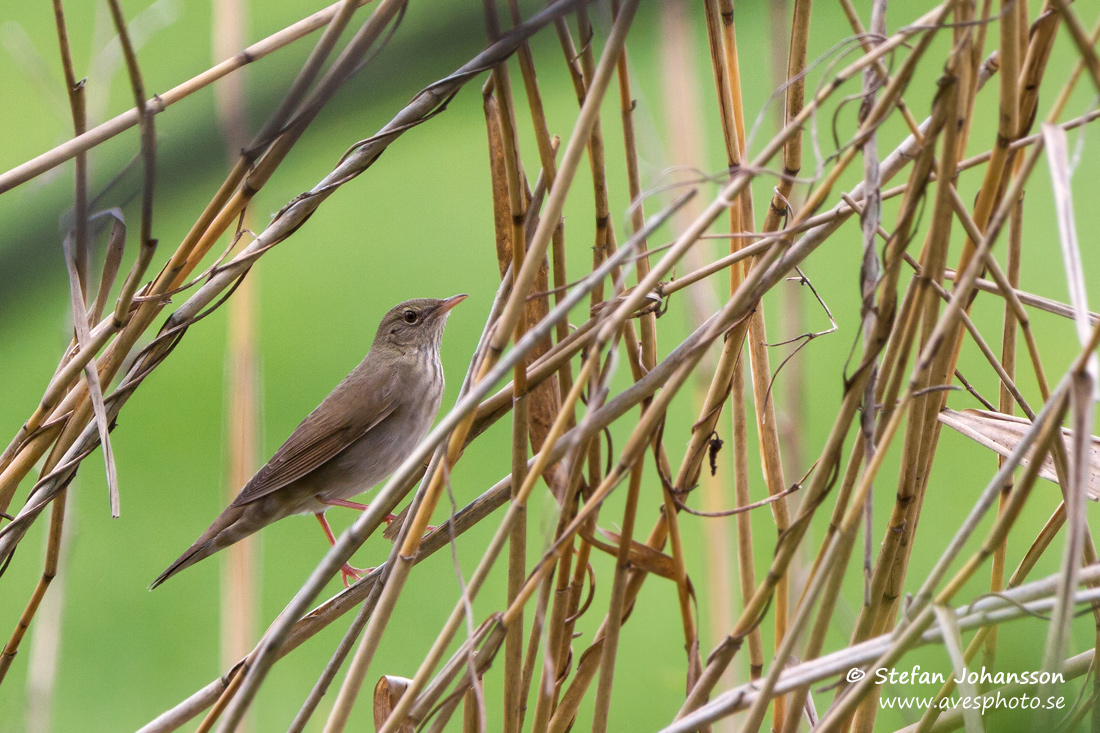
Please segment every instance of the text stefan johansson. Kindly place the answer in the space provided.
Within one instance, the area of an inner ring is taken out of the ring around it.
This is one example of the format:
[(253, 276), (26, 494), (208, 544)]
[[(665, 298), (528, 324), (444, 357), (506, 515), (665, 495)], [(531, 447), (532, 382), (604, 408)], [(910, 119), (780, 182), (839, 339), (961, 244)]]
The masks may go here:
[[(957, 684), (965, 684), (999, 685), (1016, 684), (1033, 685), (1063, 683), (1065, 678), (1061, 673), (1039, 672), (989, 672), (984, 665), (979, 672), (964, 667), (961, 674), (952, 677), (952, 681)], [(922, 671), (919, 665), (914, 665), (911, 669), (902, 671), (892, 668), (880, 668), (875, 671), (875, 681), (879, 684), (945, 684), (948, 678), (942, 673)]]

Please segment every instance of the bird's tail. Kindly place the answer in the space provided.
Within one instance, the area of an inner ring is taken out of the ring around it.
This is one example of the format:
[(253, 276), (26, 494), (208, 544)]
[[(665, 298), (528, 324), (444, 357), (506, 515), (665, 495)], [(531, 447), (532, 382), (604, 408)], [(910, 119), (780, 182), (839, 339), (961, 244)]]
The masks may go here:
[(246, 506), (236, 506), (230, 505), (189, 548), (159, 576), (149, 585), (149, 590), (154, 589), (170, 577), (254, 532), (263, 525), (249, 526), (255, 524), (246, 520)]

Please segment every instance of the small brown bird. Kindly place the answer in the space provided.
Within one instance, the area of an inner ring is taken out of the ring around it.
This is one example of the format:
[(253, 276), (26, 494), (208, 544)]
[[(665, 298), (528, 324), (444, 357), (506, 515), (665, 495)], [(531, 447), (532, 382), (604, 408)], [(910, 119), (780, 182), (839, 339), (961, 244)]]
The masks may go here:
[[(341, 506), (363, 511), (368, 507), (348, 500), (378, 484), (398, 467), (413, 448), (427, 435), (439, 408), (444, 390), (444, 377), (439, 356), (443, 331), (450, 310), (468, 296), (461, 294), (445, 299), (417, 299), (398, 304), (383, 317), (367, 356), (300, 425), (196, 542), (150, 585), (151, 590), (176, 573), (280, 519), (293, 514), (315, 513), (331, 545), (336, 540), (324, 515), (328, 507)], [(346, 564), (341, 572), (345, 583), (360, 576), (361, 571)]]

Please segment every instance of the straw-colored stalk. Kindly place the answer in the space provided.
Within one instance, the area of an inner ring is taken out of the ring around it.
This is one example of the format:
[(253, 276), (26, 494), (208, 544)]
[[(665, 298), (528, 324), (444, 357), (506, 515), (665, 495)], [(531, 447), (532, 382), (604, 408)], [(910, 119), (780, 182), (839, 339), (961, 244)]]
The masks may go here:
[[(228, 307), (226, 430), (226, 468), (225, 503), (229, 504), (258, 467), (260, 426), (259, 373), (256, 340), (259, 275), (255, 273), (239, 286)], [(250, 651), (255, 642), (257, 631), (260, 558), (258, 537), (249, 537), (227, 549), (222, 572), (221, 623), (221, 659), (227, 668)], [(234, 75), (215, 88), (216, 108), (230, 163), (246, 143), (245, 82), (244, 75)], [(215, 61), (232, 55), (233, 49), (244, 46), (243, 31), (247, 24), (248, 7), (244, 0), (228, 0), (213, 4), (212, 47)]]

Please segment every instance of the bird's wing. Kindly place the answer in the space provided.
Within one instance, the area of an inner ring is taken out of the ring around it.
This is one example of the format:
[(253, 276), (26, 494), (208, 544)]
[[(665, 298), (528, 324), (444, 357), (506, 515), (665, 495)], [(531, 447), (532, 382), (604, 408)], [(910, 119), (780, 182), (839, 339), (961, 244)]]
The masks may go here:
[(305, 419), (265, 465), (256, 473), (242, 489), (230, 506), (240, 506), (268, 495), (303, 477), (340, 453), (392, 413), (397, 403), (393, 395), (383, 388), (382, 374), (365, 370), (358, 370), (342, 383)]

